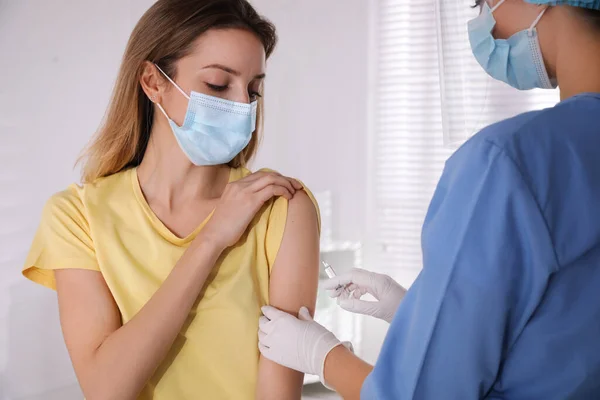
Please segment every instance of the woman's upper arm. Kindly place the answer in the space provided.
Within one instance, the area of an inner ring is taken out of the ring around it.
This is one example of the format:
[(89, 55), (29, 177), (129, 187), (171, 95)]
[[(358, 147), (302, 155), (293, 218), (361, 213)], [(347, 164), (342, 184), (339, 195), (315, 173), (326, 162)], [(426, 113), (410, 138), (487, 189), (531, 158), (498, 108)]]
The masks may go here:
[(319, 224), (315, 205), (305, 191), (297, 192), (293, 199), (289, 201), (288, 212), (283, 239), (271, 273), (269, 291), (270, 305), (293, 314), (297, 314), (300, 307), (305, 306), (314, 313), (318, 281), (319, 267)]
[(55, 275), (61, 325), (66, 345), (80, 383), (85, 390), (88, 374), (95, 372), (89, 367), (97, 350), (108, 336), (121, 327), (121, 319), (119, 310), (101, 273), (97, 271), (92, 271), (80, 269), (55, 270)]
[[(313, 313), (315, 308), (319, 271), (319, 221), (316, 207), (305, 191), (299, 191), (289, 203), (284, 235), (271, 273), (269, 295), (271, 305), (296, 316), (301, 306), (306, 306)], [(261, 357), (260, 361), (257, 399), (289, 399), (300, 398), (303, 379), (302, 374), (276, 364)]]

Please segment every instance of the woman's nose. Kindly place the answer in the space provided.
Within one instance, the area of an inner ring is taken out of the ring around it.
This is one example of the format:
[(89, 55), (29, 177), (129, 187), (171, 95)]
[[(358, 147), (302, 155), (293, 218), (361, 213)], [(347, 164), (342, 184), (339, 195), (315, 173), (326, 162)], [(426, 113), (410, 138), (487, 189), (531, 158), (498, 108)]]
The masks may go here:
[(241, 90), (243, 89), (232, 91), (232, 96), (229, 100), (240, 103), (249, 104), (250, 102), (250, 96), (247, 89), (243, 88), (245, 89)]

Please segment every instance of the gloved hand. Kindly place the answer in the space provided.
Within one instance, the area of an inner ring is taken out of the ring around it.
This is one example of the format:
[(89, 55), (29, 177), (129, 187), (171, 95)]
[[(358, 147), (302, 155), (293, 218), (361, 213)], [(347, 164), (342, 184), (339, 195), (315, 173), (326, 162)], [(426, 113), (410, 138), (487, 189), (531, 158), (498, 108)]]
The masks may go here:
[(328, 330), (314, 321), (306, 307), (300, 309), (298, 318), (270, 306), (266, 306), (262, 308), (264, 316), (259, 319), (259, 348), (262, 355), (273, 362), (301, 372), (319, 376), (321, 381), (325, 385), (323, 372), (325, 360), (330, 351), (337, 346), (343, 344)]
[[(406, 293), (406, 289), (401, 286), (390, 277), (386, 275), (379, 274), (360, 269), (353, 269), (351, 272), (334, 277), (325, 282), (322, 287), (328, 290), (331, 297), (336, 298), (339, 306), (348, 311), (371, 316), (391, 322), (400, 304)], [(360, 300), (367, 292), (378, 300), (376, 302)]]

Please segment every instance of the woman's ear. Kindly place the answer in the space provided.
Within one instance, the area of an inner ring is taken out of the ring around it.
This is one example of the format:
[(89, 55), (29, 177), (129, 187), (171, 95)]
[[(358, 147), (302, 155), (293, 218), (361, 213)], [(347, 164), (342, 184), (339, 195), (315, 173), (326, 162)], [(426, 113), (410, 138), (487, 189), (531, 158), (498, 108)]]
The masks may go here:
[(163, 94), (167, 86), (164, 78), (163, 78), (155, 65), (149, 61), (145, 61), (143, 67), (139, 82), (143, 90), (149, 99), (154, 103), (161, 102)]

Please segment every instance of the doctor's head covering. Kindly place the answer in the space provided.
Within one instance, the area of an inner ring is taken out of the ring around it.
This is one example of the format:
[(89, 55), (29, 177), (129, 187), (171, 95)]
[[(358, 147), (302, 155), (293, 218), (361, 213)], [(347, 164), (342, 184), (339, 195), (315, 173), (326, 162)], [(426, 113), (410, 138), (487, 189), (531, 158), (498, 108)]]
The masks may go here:
[(600, 0), (524, 0), (533, 4), (553, 6), (566, 5), (594, 10), (600, 10)]

